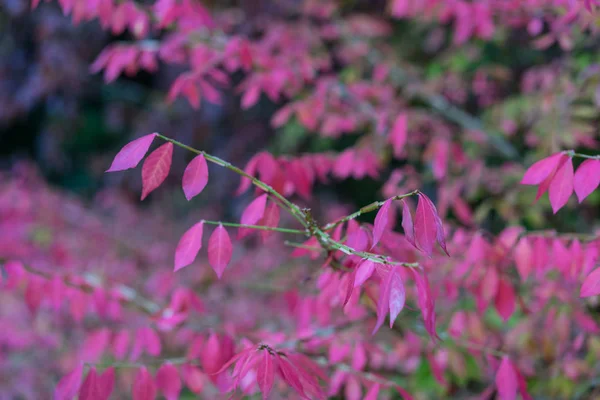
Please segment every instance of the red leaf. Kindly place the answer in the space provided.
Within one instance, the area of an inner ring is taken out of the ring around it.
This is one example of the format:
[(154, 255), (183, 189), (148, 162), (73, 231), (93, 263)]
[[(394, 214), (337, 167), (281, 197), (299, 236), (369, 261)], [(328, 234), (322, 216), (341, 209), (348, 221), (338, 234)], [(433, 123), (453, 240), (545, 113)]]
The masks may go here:
[(499, 397), (502, 400), (515, 400), (517, 395), (518, 383), (518, 379), (517, 374), (511, 361), (506, 355), (502, 360), (499, 368), (496, 374), (495, 381)]
[(498, 285), (498, 289), (495, 300), (495, 305), (497, 310), (499, 314), (505, 322), (510, 318), (513, 313), (515, 309), (515, 295), (514, 290), (511, 284), (505, 279), (501, 279)]
[(572, 160), (569, 158), (556, 172), (549, 186), (549, 198), (554, 214), (567, 203), (573, 191), (573, 177), (574, 179)]
[(354, 282), (354, 287), (360, 286), (367, 280), (371, 277), (375, 269), (375, 263), (369, 260), (363, 260), (356, 270), (356, 274)]
[(183, 174), (182, 185), (185, 196), (188, 201), (203, 191), (208, 181), (208, 165), (202, 153), (193, 159), (187, 166)]
[[(263, 218), (265, 211), (266, 203), (268, 195), (265, 193), (255, 199), (247, 206), (242, 215), (241, 220), (241, 225), (255, 225)], [(239, 228), (238, 238), (242, 238), (248, 235), (253, 230), (250, 228)]]
[(142, 193), (141, 200), (144, 200), (148, 195), (150, 193), (161, 185), (168, 175), (171, 166), (173, 150), (173, 144), (168, 142), (159, 147), (150, 154), (144, 162), (142, 169)]
[(580, 297), (586, 297), (595, 296), (600, 294), (600, 267), (591, 272), (585, 279), (581, 287), (580, 293)]
[(98, 400), (110, 399), (109, 398), (112, 393), (114, 386), (115, 376), (115, 372), (114, 367), (108, 367), (97, 379), (98, 390), (100, 394)]
[[(277, 204), (272, 202), (267, 205), (263, 217), (259, 223), (260, 225), (270, 227), (276, 228), (279, 224), (280, 218), (280, 212), (279, 208)], [(264, 241), (274, 233), (274, 231), (264, 230), (261, 232), (261, 236)]]
[(174, 272), (192, 263), (195, 259), (202, 245), (203, 229), (204, 220), (202, 220), (194, 225), (187, 231), (184, 234), (181, 238), (177, 246), (175, 254), (175, 262)]
[(54, 400), (70, 400), (74, 399), (78, 392), (81, 384), (81, 380), (83, 373), (83, 365), (81, 362), (73, 371), (63, 377), (58, 383), (55, 389), (54, 394)]
[(257, 382), (260, 389), (262, 393), (263, 400), (266, 400), (271, 392), (274, 380), (274, 370), (273, 359), (269, 352), (265, 350), (263, 353), (263, 359), (258, 368), (257, 375)]
[(123, 147), (115, 157), (110, 167), (106, 172), (112, 172), (125, 170), (135, 168), (147, 152), (153, 140), (157, 133), (153, 133), (139, 138), (129, 143)]
[(400, 114), (396, 119), (392, 128), (389, 139), (393, 149), (393, 153), (395, 158), (400, 158), (406, 142), (407, 136), (407, 116), (404, 114)]
[(549, 177), (552, 176), (559, 164), (564, 153), (557, 153), (538, 161), (531, 166), (526, 172), (520, 183), (526, 185), (538, 185), (540, 184)]
[(210, 237), (208, 245), (208, 257), (209, 263), (216, 273), (220, 280), (224, 270), (230, 262), (232, 255), (232, 246), (230, 238), (225, 228), (220, 223)]
[(414, 227), (416, 248), (418, 248), (430, 257), (432, 256), (433, 248), (437, 236), (436, 215), (434, 211), (430, 206), (429, 202), (420, 194), (416, 213)]
[(141, 367), (136, 375), (132, 390), (132, 400), (154, 400), (156, 396), (156, 386), (152, 377), (145, 367)]
[(98, 380), (98, 376), (95, 367), (92, 367), (83, 383), (79, 389), (78, 400), (97, 400), (104, 399), (102, 393), (99, 389)]
[(410, 208), (406, 200), (401, 201), (403, 205), (402, 222), (402, 226), (405, 233), (406, 238), (409, 243), (416, 247), (415, 239), (414, 234), (414, 227), (412, 218)]
[(164, 395), (167, 400), (178, 400), (182, 385), (179, 373), (176, 367), (171, 364), (166, 363), (162, 365), (157, 372), (156, 377), (156, 384), (159, 391)]
[(574, 189), (580, 203), (600, 185), (600, 160), (594, 160), (590, 159), (585, 161), (580, 165), (575, 173), (573, 183)]
[(389, 211), (391, 203), (391, 199), (389, 199), (384, 202), (383, 206), (379, 209), (374, 222), (373, 237), (373, 242), (371, 246), (372, 250), (380, 240), (384, 232), (388, 228), (389, 220)]

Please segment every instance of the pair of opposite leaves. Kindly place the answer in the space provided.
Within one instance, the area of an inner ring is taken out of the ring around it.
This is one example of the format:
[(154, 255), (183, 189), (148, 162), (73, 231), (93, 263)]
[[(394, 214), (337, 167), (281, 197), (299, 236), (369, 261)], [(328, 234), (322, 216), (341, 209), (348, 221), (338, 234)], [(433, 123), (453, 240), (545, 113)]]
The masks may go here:
[(536, 202), (547, 190), (549, 193), (549, 198), (554, 214), (567, 203), (574, 190), (580, 203), (597, 188), (600, 183), (600, 160), (596, 159), (589, 159), (584, 161), (577, 169), (575, 173), (572, 162), (572, 158), (567, 154), (562, 152), (554, 154), (535, 163), (528, 168), (520, 184), (531, 185), (539, 185), (536, 197)]

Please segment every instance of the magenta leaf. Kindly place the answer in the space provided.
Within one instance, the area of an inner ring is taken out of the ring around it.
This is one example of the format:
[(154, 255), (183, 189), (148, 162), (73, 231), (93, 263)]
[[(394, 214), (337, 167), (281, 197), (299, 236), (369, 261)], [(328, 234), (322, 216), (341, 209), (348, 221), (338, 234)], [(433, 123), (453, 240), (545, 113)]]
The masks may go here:
[(168, 175), (171, 166), (173, 150), (173, 144), (169, 142), (159, 147), (150, 154), (145, 161), (142, 167), (142, 191), (141, 200), (144, 200), (150, 193), (161, 185)]
[[(241, 221), (241, 225), (255, 225), (263, 218), (265, 211), (266, 203), (268, 195), (265, 193), (253, 200), (246, 208), (242, 214)], [(250, 228), (240, 228), (239, 231), (238, 237), (242, 238), (248, 235), (253, 230)]]
[(393, 149), (393, 153), (395, 158), (400, 158), (402, 154), (407, 138), (407, 116), (404, 114), (400, 114), (396, 119), (392, 128), (389, 139)]
[(213, 232), (209, 240), (208, 247), (208, 257), (209, 263), (220, 280), (224, 270), (230, 262), (232, 255), (232, 246), (230, 238), (225, 228), (220, 224)]
[(192, 159), (185, 169), (182, 181), (182, 185), (185, 196), (188, 201), (197, 195), (201, 193), (207, 184), (209, 175), (207, 162), (203, 154), (201, 154)]
[(574, 189), (580, 203), (600, 185), (600, 160), (589, 159), (585, 161), (580, 165), (575, 173), (573, 181)]
[(135, 377), (132, 390), (132, 400), (154, 400), (156, 396), (156, 386), (154, 380), (152, 376), (145, 367), (140, 367)]
[(153, 133), (134, 140), (123, 147), (115, 157), (110, 167), (106, 172), (110, 172), (121, 171), (133, 168), (135, 168), (145, 155), (147, 152), (153, 140), (157, 133)]
[(511, 316), (515, 310), (515, 302), (516, 302), (514, 290), (511, 284), (506, 279), (501, 279), (499, 283), (495, 299), (495, 306), (499, 314), (505, 323)]
[(538, 185), (540, 184), (553, 174), (558, 166), (561, 159), (564, 156), (563, 153), (557, 153), (538, 161), (531, 166), (526, 172), (520, 183), (526, 185)]
[(175, 252), (174, 271), (177, 271), (182, 268), (191, 264), (195, 259), (202, 245), (203, 229), (204, 221), (200, 221), (194, 225), (187, 231), (184, 234), (181, 238), (178, 244)]
[(427, 202), (433, 214), (436, 227), (436, 240), (445, 253), (449, 256), (446, 246), (445, 239), (445, 235), (442, 222), (440, 217), (435, 206), (431, 200), (425, 195), (421, 193), (421, 195)]
[(378, 329), (382, 326), (388, 311), (390, 312), (390, 326), (392, 326), (397, 316), (404, 306), (405, 300), (405, 289), (398, 268), (394, 267), (389, 272), (382, 274), (382, 281), (380, 287), (379, 296), (377, 304), (377, 321), (372, 334), (376, 333)]
[(375, 247), (380, 240), (384, 232), (387, 228), (389, 223), (389, 214), (390, 206), (392, 202), (390, 198), (384, 202), (383, 206), (379, 210), (374, 221), (373, 238), (373, 242), (371, 246), (371, 249)]
[[(259, 225), (276, 228), (279, 224), (280, 218), (280, 212), (279, 207), (276, 203), (272, 202), (266, 206), (263, 218), (259, 221)], [(263, 241), (267, 240), (275, 231), (263, 230), (261, 234)]]
[(274, 361), (273, 356), (271, 356), (269, 352), (265, 350), (263, 353), (263, 359), (260, 363), (258, 367), (257, 376), (257, 382), (260, 389), (262, 393), (263, 400), (267, 400), (273, 387), (274, 379)]
[(438, 230), (436, 223), (436, 214), (434, 210), (430, 205), (430, 204), (424, 197), (424, 195), (420, 194), (414, 223), (415, 241), (417, 247), (427, 255), (431, 257), (433, 253), (433, 246), (437, 238)]
[(595, 296), (600, 294), (600, 268), (597, 268), (588, 275), (585, 279), (581, 287), (580, 293), (580, 297), (586, 297)]
[(171, 364), (167, 363), (162, 365), (159, 369), (156, 374), (156, 384), (157, 388), (164, 396), (168, 400), (177, 400), (181, 391), (182, 387), (181, 379), (178, 371), (176, 367)]
[(514, 367), (510, 359), (506, 355), (502, 360), (499, 368), (496, 374), (495, 381), (499, 397), (502, 400), (516, 400), (518, 387), (518, 377)]
[(354, 283), (354, 287), (360, 287), (364, 282), (370, 278), (375, 270), (375, 265), (373, 261), (367, 260), (363, 260), (357, 268)]
[(54, 396), (54, 400), (70, 400), (74, 399), (78, 392), (80, 387), (83, 373), (83, 364), (79, 363), (77, 367), (71, 372), (63, 377), (58, 383), (55, 389)]
[(402, 226), (405, 233), (405, 236), (408, 242), (417, 248), (415, 241), (415, 237), (413, 221), (411, 213), (410, 208), (406, 200), (401, 201), (403, 205), (402, 220)]
[(574, 177), (573, 170), (572, 159), (568, 158), (564, 164), (557, 170), (549, 186), (549, 198), (554, 214), (567, 203), (573, 191), (573, 181)]

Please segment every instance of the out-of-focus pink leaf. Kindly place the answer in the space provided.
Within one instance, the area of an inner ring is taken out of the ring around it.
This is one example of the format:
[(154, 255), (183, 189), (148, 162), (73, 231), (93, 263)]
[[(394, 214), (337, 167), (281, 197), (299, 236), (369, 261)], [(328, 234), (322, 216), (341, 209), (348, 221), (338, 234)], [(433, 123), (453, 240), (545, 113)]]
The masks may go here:
[(509, 319), (515, 310), (516, 301), (515, 296), (514, 290), (510, 282), (505, 279), (501, 279), (498, 285), (498, 289), (495, 300), (495, 305), (499, 315), (500, 315), (505, 322)]
[(506, 355), (502, 360), (499, 368), (496, 374), (495, 381), (498, 393), (501, 400), (516, 400), (518, 385), (518, 377), (511, 361)]
[(58, 383), (55, 389), (54, 394), (54, 400), (70, 400), (74, 399), (78, 392), (81, 385), (81, 381), (83, 373), (83, 364), (79, 363), (77, 367), (72, 371), (68, 374), (63, 377)]
[(154, 400), (156, 397), (156, 385), (152, 376), (145, 367), (141, 367), (138, 371), (135, 378), (133, 385), (132, 392), (132, 400)]
[(600, 294), (600, 268), (597, 268), (588, 275), (585, 279), (581, 287), (580, 293), (580, 297), (586, 297), (595, 296)]
[[(252, 201), (246, 208), (242, 214), (241, 221), (241, 225), (255, 225), (263, 218), (265, 211), (266, 203), (268, 195), (266, 193), (261, 195)], [(248, 235), (253, 230), (250, 228), (240, 228), (239, 231), (238, 237), (242, 238)]]
[(181, 379), (178, 371), (176, 367), (171, 364), (167, 363), (162, 365), (159, 369), (156, 374), (156, 385), (158, 390), (164, 395), (167, 400), (177, 400), (181, 391), (182, 387)]
[(406, 114), (400, 114), (396, 119), (390, 133), (389, 140), (392, 145), (394, 157), (396, 158), (400, 158), (404, 149), (406, 143), (407, 137), (407, 118)]

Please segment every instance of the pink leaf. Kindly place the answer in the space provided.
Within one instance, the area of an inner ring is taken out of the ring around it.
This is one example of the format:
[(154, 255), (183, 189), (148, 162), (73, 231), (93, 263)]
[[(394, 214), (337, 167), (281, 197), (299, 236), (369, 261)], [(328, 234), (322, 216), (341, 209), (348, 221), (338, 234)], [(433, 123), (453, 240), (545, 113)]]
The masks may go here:
[(70, 400), (74, 399), (78, 392), (81, 384), (81, 380), (83, 373), (83, 365), (81, 362), (73, 371), (63, 377), (58, 383), (55, 389), (54, 396), (54, 400)]
[(573, 183), (574, 189), (580, 203), (600, 185), (600, 160), (594, 160), (590, 159), (585, 161), (580, 165), (575, 173)]
[(434, 221), (436, 226), (436, 240), (445, 253), (449, 256), (446, 246), (445, 239), (445, 235), (442, 222), (440, 217), (435, 206), (431, 200), (424, 194), (420, 194), (426, 201), (432, 211), (434, 217)]
[(203, 154), (200, 154), (193, 159), (187, 166), (183, 174), (182, 185), (185, 196), (188, 201), (203, 191), (208, 181), (208, 166)]
[(585, 279), (581, 287), (580, 293), (580, 297), (586, 297), (595, 296), (600, 294), (600, 267), (591, 272)]
[(531, 272), (533, 268), (532, 258), (533, 252), (531, 247), (527, 238), (522, 238), (519, 242), (514, 251), (514, 257), (517, 269), (521, 278), (521, 280), (525, 281)]
[(108, 367), (97, 379), (98, 391), (100, 395), (97, 400), (105, 400), (109, 399), (114, 387), (115, 376), (115, 372), (114, 367)]
[(436, 215), (427, 200), (420, 194), (416, 213), (414, 227), (416, 248), (418, 248), (430, 257), (432, 256), (433, 248), (437, 236)]
[(404, 286), (398, 269), (394, 268), (386, 273), (382, 278), (377, 305), (377, 321), (372, 334), (376, 333), (378, 329), (382, 326), (388, 311), (390, 312), (390, 326), (393, 326), (393, 323), (398, 314), (404, 306), (405, 296)]
[(516, 400), (518, 385), (518, 378), (514, 367), (510, 359), (506, 355), (502, 360), (499, 368), (496, 374), (495, 381), (500, 400)]
[(182, 385), (179, 373), (176, 367), (171, 364), (167, 363), (162, 365), (157, 372), (156, 377), (156, 385), (158, 389), (164, 395), (167, 400), (178, 400)]
[(374, 383), (376, 384), (373, 384), (365, 396), (363, 400), (377, 400), (378, 398), (379, 393), (380, 389), (380, 385), (378, 383)]
[(375, 263), (369, 260), (363, 260), (356, 270), (356, 274), (354, 282), (354, 287), (361, 286), (364, 282), (370, 278), (373, 273), (375, 269)]
[[(280, 217), (280, 212), (279, 207), (276, 203), (272, 202), (267, 205), (265, 209), (264, 215), (259, 224), (263, 226), (271, 227), (275, 228), (279, 225)], [(261, 232), (261, 236), (264, 241), (274, 233), (274, 231), (264, 230)]]
[(147, 152), (153, 140), (157, 133), (153, 133), (139, 138), (129, 143), (123, 147), (115, 157), (110, 167), (106, 172), (112, 172), (125, 170), (135, 168)]
[(557, 153), (538, 161), (531, 166), (526, 172), (520, 183), (526, 185), (538, 185), (540, 184), (555, 172), (563, 155), (563, 153)]
[[(255, 199), (247, 206), (242, 215), (241, 220), (241, 225), (255, 225), (263, 218), (265, 211), (266, 203), (268, 195), (265, 193)], [(238, 237), (242, 238), (248, 235), (253, 230), (250, 228), (240, 228), (239, 231)]]
[(208, 245), (208, 257), (209, 263), (216, 273), (220, 280), (224, 270), (230, 262), (232, 255), (232, 246), (230, 238), (225, 228), (220, 223), (210, 237)]
[(156, 396), (156, 386), (154, 381), (151, 375), (145, 367), (141, 367), (138, 371), (135, 378), (132, 390), (132, 400), (154, 400)]
[(173, 144), (168, 142), (159, 147), (150, 154), (145, 161), (142, 167), (142, 191), (141, 200), (144, 200), (148, 195), (150, 193), (161, 185), (168, 175), (171, 166), (173, 150)]
[(92, 367), (89, 372), (79, 390), (78, 400), (98, 400), (103, 399), (102, 394), (98, 386), (98, 376), (95, 367)]
[(549, 198), (554, 214), (567, 203), (573, 191), (573, 177), (574, 179), (572, 160), (569, 158), (556, 172), (549, 186)]
[(511, 284), (505, 279), (501, 279), (499, 283), (495, 300), (495, 305), (497, 310), (499, 314), (505, 322), (509, 319), (515, 310), (515, 295), (514, 290)]
[(407, 135), (407, 116), (404, 114), (400, 114), (396, 119), (392, 128), (389, 139), (393, 149), (393, 153), (395, 158), (400, 158), (402, 154), (404, 147), (406, 143)]
[(389, 211), (391, 203), (391, 199), (387, 199), (384, 203), (380, 209), (377, 214), (374, 222), (373, 237), (373, 242), (371, 246), (372, 250), (380, 240), (384, 232), (388, 228), (389, 220)]
[(257, 382), (260, 389), (262, 393), (263, 400), (266, 400), (271, 392), (274, 380), (274, 370), (273, 359), (269, 352), (265, 350), (263, 353), (263, 359), (258, 368), (257, 377)]
[(403, 205), (402, 222), (402, 226), (405, 233), (406, 238), (409, 243), (416, 247), (414, 232), (414, 227), (411, 213), (410, 208), (406, 200), (401, 201)]
[(184, 234), (181, 238), (177, 246), (175, 254), (175, 262), (174, 272), (192, 263), (195, 259), (202, 245), (203, 229), (204, 221), (200, 221), (194, 225), (187, 231)]
[(405, 290), (404, 286), (399, 270), (395, 267), (390, 273), (390, 293), (389, 297), (390, 317), (390, 328), (392, 328), (395, 320), (400, 312), (403, 308), (405, 303)]

